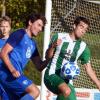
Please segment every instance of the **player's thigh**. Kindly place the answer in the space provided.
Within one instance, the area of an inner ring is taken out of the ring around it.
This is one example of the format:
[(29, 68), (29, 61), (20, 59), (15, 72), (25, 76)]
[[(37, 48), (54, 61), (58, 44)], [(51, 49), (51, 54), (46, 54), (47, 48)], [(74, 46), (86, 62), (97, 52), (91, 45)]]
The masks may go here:
[(59, 94), (60, 92), (58, 86), (63, 83), (65, 83), (65, 82), (62, 78), (55, 74), (51, 74), (53, 75), (48, 76), (50, 75), (46, 76), (48, 75), (44, 76), (44, 82), (47, 88), (51, 91), (56, 94)]

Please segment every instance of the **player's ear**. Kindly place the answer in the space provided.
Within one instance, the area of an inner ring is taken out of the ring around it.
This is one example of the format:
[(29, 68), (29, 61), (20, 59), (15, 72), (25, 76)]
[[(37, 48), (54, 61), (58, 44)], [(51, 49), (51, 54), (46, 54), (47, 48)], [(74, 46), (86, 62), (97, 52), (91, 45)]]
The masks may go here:
[(30, 27), (32, 25), (32, 23), (29, 19), (28, 25), (29, 24)]
[(77, 28), (76, 27), (75, 23), (73, 26), (73, 29)]

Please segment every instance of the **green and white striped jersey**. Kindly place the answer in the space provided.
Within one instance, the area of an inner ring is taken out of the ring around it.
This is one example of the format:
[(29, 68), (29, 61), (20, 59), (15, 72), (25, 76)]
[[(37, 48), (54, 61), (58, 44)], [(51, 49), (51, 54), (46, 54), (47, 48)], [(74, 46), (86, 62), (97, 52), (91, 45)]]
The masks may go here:
[(58, 46), (55, 48), (54, 57), (53, 55), (52, 61), (48, 64), (49, 74), (49, 75), (57, 73), (59, 74), (61, 68), (64, 64), (68, 62), (68, 61), (77, 63), (77, 60), (80, 59), (82, 64), (85, 64), (89, 62), (90, 60), (90, 51), (85, 42), (84, 43), (81, 39), (74, 41), (71, 39), (68, 33), (56, 33), (58, 34), (54, 34), (52, 38), (51, 37), (51, 41), (50, 44), (54, 42), (58, 39), (61, 39), (62, 41), (62, 43)]

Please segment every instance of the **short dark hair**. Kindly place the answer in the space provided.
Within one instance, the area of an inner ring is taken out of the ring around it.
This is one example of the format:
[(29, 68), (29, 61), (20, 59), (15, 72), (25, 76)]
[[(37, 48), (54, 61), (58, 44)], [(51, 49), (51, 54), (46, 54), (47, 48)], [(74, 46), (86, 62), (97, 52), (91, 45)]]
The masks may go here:
[(7, 16), (4, 16), (0, 18), (0, 26), (1, 24), (2, 21), (7, 21), (11, 26), (11, 18)]
[(30, 20), (33, 24), (36, 20), (41, 19), (42, 20), (44, 25), (46, 24), (46, 19), (44, 15), (42, 14), (36, 13), (32, 13), (34, 14), (30, 14), (26, 19), (26, 23), (25, 21), (26, 28), (29, 24), (29, 22)]
[(88, 25), (89, 26), (90, 24), (89, 20), (86, 18), (81, 16), (77, 16), (74, 22), (75, 25), (77, 26), (80, 22), (81, 21)]

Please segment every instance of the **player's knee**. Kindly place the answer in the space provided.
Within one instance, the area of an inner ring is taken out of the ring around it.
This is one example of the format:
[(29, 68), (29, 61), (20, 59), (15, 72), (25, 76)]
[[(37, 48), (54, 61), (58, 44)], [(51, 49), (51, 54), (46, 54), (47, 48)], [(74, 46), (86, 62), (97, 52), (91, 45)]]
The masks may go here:
[(65, 83), (63, 83), (59, 85), (59, 89), (64, 96), (67, 97), (70, 95), (71, 91), (70, 87)]
[[(39, 96), (40, 92), (41, 91), (37, 88), (38, 89), (34, 89), (36, 90), (32, 92), (34, 97), (36, 98)], [(34, 95), (35, 95), (36, 96), (34, 96)]]
[(71, 92), (70, 88), (69, 88), (65, 89), (63, 96), (64, 95), (66, 97), (68, 97), (69, 96)]
[(38, 88), (33, 89), (35, 88), (31, 89), (31, 90), (30, 94), (35, 98), (37, 98), (39, 96), (40, 92)]
[(66, 88), (68, 89), (65, 89), (63, 93), (64, 97), (68, 97), (69, 96), (71, 92), (70, 88)]
[(39, 96), (40, 92), (37, 86), (33, 85), (32, 85), (28, 87), (26, 91), (32, 96), (35, 98), (37, 98)]

